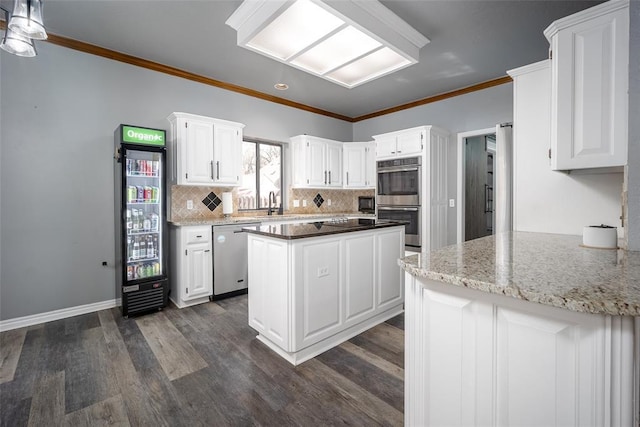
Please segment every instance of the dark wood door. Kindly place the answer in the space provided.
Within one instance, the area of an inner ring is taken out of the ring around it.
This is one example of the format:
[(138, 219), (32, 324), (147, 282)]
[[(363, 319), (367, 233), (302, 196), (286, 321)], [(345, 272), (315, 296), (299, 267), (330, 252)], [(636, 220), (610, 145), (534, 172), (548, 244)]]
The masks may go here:
[(488, 227), (487, 215), (487, 211), (490, 211), (490, 207), (492, 196), (492, 187), (488, 183), (488, 156), (486, 148), (485, 136), (479, 136), (477, 137), (467, 138), (465, 144), (465, 241), (474, 239), (492, 234), (490, 225)]

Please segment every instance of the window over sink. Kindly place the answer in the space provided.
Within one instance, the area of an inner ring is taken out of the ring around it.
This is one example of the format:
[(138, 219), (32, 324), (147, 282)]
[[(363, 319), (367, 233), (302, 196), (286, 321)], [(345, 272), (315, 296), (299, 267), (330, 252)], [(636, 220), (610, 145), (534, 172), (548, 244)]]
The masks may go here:
[(242, 168), (241, 185), (238, 190), (238, 202), (239, 210), (257, 210), (269, 208), (269, 197), (272, 192), (276, 202), (272, 202), (271, 207), (278, 208), (282, 202), (283, 186), (283, 146), (276, 142), (269, 142), (244, 138), (242, 145)]

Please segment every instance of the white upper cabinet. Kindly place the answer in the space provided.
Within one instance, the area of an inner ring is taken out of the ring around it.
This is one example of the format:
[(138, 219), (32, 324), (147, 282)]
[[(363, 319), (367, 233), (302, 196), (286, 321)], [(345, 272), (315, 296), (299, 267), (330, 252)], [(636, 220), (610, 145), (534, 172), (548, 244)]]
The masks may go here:
[(291, 138), (292, 166), (292, 171), (293, 187), (300, 188), (342, 188), (342, 144), (341, 142), (305, 135), (300, 135)]
[(596, 6), (554, 22), (544, 32), (551, 45), (550, 49), (552, 94), (551, 99), (551, 149), (550, 153), (552, 169), (563, 170), (619, 166), (627, 164), (628, 100), (629, 0), (614, 0)]
[(421, 154), (424, 144), (424, 138), (423, 127), (418, 128), (414, 128), (377, 135), (373, 136), (376, 144), (376, 159), (384, 159), (415, 156)]
[(170, 179), (172, 183), (180, 185), (215, 185), (234, 186), (240, 184), (240, 176), (242, 165), (242, 134), (243, 124), (185, 113), (173, 113), (168, 118), (171, 125), (169, 135), (169, 143)]
[(371, 142), (353, 142), (343, 144), (343, 188), (357, 188), (362, 189), (371, 188), (375, 188), (376, 167), (375, 158), (375, 143)]

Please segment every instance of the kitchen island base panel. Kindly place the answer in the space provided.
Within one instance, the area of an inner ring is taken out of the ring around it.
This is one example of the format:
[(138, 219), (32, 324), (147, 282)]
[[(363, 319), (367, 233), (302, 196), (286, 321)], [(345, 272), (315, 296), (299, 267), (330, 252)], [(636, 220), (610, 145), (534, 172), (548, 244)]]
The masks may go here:
[(401, 312), (404, 304), (404, 274), (396, 262), (403, 255), (404, 241), (404, 224), (369, 230), (363, 230), (296, 239), (286, 239), (267, 235), (264, 231), (248, 234), (249, 280), (251, 284), (248, 300), (248, 324), (259, 333), (258, 338), (284, 358), (295, 365), (316, 355)]
[(185, 301), (178, 300), (173, 297), (174, 296), (170, 294), (169, 299), (176, 307), (181, 309), (184, 308), (194, 306), (196, 305), (205, 303), (210, 302), (210, 297), (208, 296), (193, 299)]
[(319, 355), (368, 330), (404, 312), (403, 304), (401, 304), (362, 323), (351, 327), (345, 330), (308, 347), (295, 352), (288, 352), (284, 350), (278, 345), (274, 343), (265, 336), (259, 333), (256, 338), (287, 361), (296, 366)]
[(473, 425), (534, 425), (627, 426), (638, 424), (638, 368), (634, 366), (634, 353), (638, 352), (638, 320), (630, 316), (616, 316), (579, 313), (416, 277), (407, 273), (405, 279), (405, 422), (406, 426)]

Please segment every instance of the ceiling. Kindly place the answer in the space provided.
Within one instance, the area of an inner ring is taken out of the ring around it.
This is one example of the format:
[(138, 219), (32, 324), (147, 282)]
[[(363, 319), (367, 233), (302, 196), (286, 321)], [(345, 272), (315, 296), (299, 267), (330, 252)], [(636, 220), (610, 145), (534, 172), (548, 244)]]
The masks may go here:
[[(178, 0), (131, 1), (121, 0), (43, 0), (44, 22), (48, 32), (137, 57), (340, 115), (355, 118), (505, 76), (507, 70), (545, 59), (549, 46), (542, 32), (552, 21), (595, 5), (602, 1), (520, 0), (487, 1), (483, 0), (464, 1), (460, 0), (384, 0), (383, 4), (432, 41), (420, 49), (420, 63), (352, 89), (348, 89), (311, 75), (237, 46), (235, 31), (224, 23), (240, 4), (241, 0), (188, 1)], [(289, 85), (288, 91), (277, 91), (273, 85), (281, 81)], [(2, 6), (11, 8), (11, 1), (2, 0)]]

